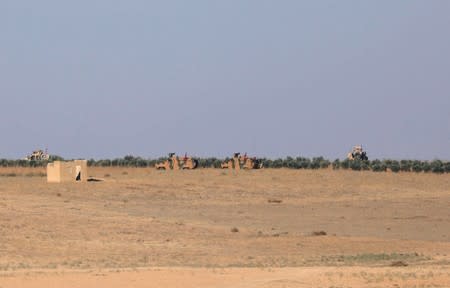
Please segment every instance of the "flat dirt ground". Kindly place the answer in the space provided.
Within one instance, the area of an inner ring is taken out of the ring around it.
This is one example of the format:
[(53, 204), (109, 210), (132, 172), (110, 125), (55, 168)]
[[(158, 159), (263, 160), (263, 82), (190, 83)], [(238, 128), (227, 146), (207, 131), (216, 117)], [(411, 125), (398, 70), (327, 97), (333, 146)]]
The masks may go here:
[(298, 170), (272, 169), (234, 172), (212, 169), (161, 172), (150, 168), (90, 168), (88, 174), (105, 181), (83, 183), (47, 184), (43, 169), (24, 169), (2, 168), (0, 175), (0, 287), (246, 287), (450, 287), (450, 174), (381, 173), (322, 170)]

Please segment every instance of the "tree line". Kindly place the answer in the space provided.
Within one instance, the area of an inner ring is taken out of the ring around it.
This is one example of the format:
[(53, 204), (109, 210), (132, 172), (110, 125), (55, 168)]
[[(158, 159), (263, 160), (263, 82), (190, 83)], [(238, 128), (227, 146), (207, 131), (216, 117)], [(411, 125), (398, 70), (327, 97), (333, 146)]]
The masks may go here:
[[(411, 172), (450, 173), (450, 162), (439, 160), (426, 161), (416, 160), (392, 160), (390, 159), (365, 161), (361, 160), (343, 160), (337, 159), (333, 161), (328, 160), (323, 157), (315, 157), (311, 158), (299, 157), (288, 157), (275, 159), (263, 158), (260, 159), (264, 168), (314, 169), (324, 169), (364, 171), (384, 172), (388, 171), (395, 172)], [(93, 159), (88, 159), (88, 166), (93, 167), (152, 167), (159, 162), (165, 161), (167, 157), (162, 157), (153, 159), (149, 159), (128, 155), (122, 158), (106, 159), (101, 159), (97, 160)], [(61, 157), (52, 155), (48, 161), (39, 161), (0, 159), (0, 167), (45, 167), (47, 163), (57, 160), (65, 160)], [(200, 168), (220, 168), (221, 163), (229, 158), (223, 159), (212, 157), (206, 158), (197, 158)]]

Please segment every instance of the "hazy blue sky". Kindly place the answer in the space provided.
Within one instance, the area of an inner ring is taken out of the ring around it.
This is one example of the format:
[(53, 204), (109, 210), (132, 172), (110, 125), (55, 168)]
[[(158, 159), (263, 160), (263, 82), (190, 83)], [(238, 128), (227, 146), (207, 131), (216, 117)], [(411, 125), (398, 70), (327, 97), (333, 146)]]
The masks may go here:
[(117, 157), (129, 154), (150, 157), (164, 155), (168, 152), (187, 153), (199, 156), (226, 156), (238, 151), (258, 156), (276, 157), (290, 155), (344, 157), (353, 144), (364, 144), (371, 158), (387, 158), (450, 159), (450, 1), (379, 0), (362, 1), (238, 0), (170, 1), (114, 1), (110, 0), (40, 1), (0, 0), (0, 132), (0, 158), (22, 157), (36, 148), (48, 147), (49, 152), (66, 157)]

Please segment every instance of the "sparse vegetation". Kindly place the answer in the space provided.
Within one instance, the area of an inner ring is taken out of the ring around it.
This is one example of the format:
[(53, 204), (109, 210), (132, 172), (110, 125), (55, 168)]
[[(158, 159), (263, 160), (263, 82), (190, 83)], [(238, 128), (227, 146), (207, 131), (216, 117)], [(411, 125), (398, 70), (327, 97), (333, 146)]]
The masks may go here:
[[(355, 171), (394, 172), (405, 172), (426, 173), (430, 172), (439, 174), (450, 173), (450, 161), (443, 161), (438, 159), (430, 161), (410, 160), (394, 160), (390, 159), (361, 160), (357, 159), (353, 160), (343, 159), (345, 160), (336, 159), (333, 161), (328, 160), (323, 157), (315, 157), (311, 158), (301, 157), (289, 157), (276, 159), (262, 158), (263, 168), (312, 169), (324, 169), (331, 168), (335, 170), (342, 169), (347, 169)], [(165, 160), (167, 157), (161, 157), (154, 159), (148, 159), (128, 155), (122, 158), (108, 159), (101, 159), (97, 160), (93, 159), (88, 160), (88, 166), (93, 167), (153, 167), (157, 163)], [(47, 163), (56, 160), (65, 160), (61, 157), (52, 155), (48, 161), (34, 161), (20, 160), (0, 159), (0, 167), (45, 167)], [(197, 158), (199, 168), (220, 168), (220, 164), (226, 160), (214, 157), (207, 158)], [(42, 177), (46, 175), (34, 175)]]
[(0, 174), (0, 176), (5, 177), (16, 177), (17, 175), (17, 174), (13, 172), (8, 172), (10, 173), (4, 173)]
[(282, 203), (282, 200), (280, 199), (268, 199), (268, 203), (276, 203), (277, 204)]
[(365, 254), (349, 255), (325, 256), (321, 256), (321, 263), (341, 263), (346, 265), (363, 264), (384, 264), (395, 267), (408, 266), (407, 262), (413, 262), (415, 263), (423, 261), (429, 260), (429, 258), (424, 256), (417, 253), (393, 253), (389, 254), (385, 253), (376, 254), (372, 253), (363, 253)]
[[(416, 273), (418, 279), (424, 282), (437, 277), (437, 273), (448, 273), (450, 249), (448, 231), (449, 224), (445, 221), (448, 179), (430, 173), (417, 175), (413, 172), (395, 177), (387, 173), (365, 173), (362, 181), (355, 182), (356, 172), (323, 169), (304, 171), (291, 168), (236, 173), (226, 170), (203, 169), (195, 172), (163, 173), (151, 168), (138, 169), (125, 167), (91, 167), (87, 175), (92, 179), (110, 174), (109, 181), (96, 185), (73, 184), (47, 185), (44, 180), (26, 174), (41, 172), (43, 168), (2, 168), (3, 173), (17, 173), (17, 178), (2, 178), (2, 193), (0, 199), (0, 226), (4, 236), (1, 243), (0, 271), (3, 275), (31, 273), (29, 269), (51, 273), (72, 270), (76, 273), (98, 273), (147, 267), (201, 267), (218, 270), (227, 267), (263, 270), (286, 267), (291, 271), (297, 267), (309, 267), (315, 271), (330, 272), (331, 283), (340, 288), (348, 273), (357, 273), (358, 284), (351, 287), (367, 287), (369, 282), (377, 285), (372, 287), (392, 287), (384, 282), (392, 278), (398, 283), (402, 277), (413, 279), (405, 273)], [(442, 281), (448, 280), (448, 276), (439, 276)], [(430, 270), (436, 276), (427, 276)], [(385, 165), (382, 160), (377, 165)]]
[(312, 232), (312, 236), (326, 236), (327, 234), (326, 232), (321, 230), (322, 231), (314, 231)]

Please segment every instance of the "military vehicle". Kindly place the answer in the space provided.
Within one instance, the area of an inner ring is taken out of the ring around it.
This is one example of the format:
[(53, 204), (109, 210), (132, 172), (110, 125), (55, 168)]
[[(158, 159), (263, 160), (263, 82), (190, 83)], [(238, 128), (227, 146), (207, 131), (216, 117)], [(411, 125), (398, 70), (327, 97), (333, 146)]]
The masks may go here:
[(33, 154), (28, 155), (25, 159), (25, 160), (32, 161), (42, 161), (49, 160), (49, 154), (47, 153), (47, 149), (45, 152), (42, 150), (36, 150), (31, 153)]
[(227, 159), (223, 162), (221, 164), (221, 168), (224, 169), (231, 169), (240, 170), (241, 167), (240, 162), (240, 153), (234, 153), (232, 159)]
[(188, 157), (186, 153), (185, 156), (180, 159), (175, 153), (169, 153), (168, 158), (164, 161), (156, 164), (155, 167), (158, 170), (165, 170), (196, 169), (198, 166), (198, 160), (191, 157)]
[(232, 159), (228, 159), (221, 163), (221, 168), (224, 169), (238, 170), (243, 169), (261, 169), (263, 166), (261, 160), (260, 160), (255, 157), (251, 158), (246, 155), (248, 154), (244, 154), (243, 156), (238, 153), (234, 153)]
[(361, 160), (365, 161), (368, 160), (368, 157), (365, 151), (363, 150), (362, 145), (358, 145), (353, 147), (351, 152), (349, 152), (347, 156), (348, 160)]

